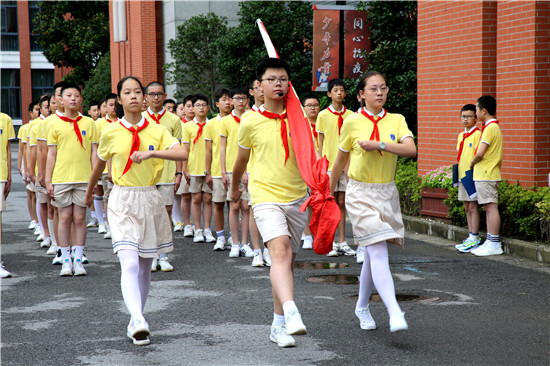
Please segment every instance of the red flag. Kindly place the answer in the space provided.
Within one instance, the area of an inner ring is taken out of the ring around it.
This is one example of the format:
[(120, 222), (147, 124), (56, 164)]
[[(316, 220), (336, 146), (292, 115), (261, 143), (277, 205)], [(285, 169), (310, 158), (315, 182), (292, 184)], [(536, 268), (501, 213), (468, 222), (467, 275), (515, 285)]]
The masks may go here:
[[(311, 195), (301, 207), (303, 212), (308, 206), (312, 206), (313, 214), (309, 227), (314, 237), (313, 249), (318, 254), (323, 255), (329, 253), (332, 249), (334, 235), (341, 217), (340, 210), (333, 196), (330, 195), (330, 179), (327, 173), (329, 163), (325, 156), (318, 160), (315, 153), (314, 142), (310, 126), (299, 99), (290, 81), (289, 84), (289, 91), (285, 98), (285, 102), (292, 144), (301, 176), (304, 181), (311, 189)], [(258, 18), (257, 23), (268, 52), (269, 57), (279, 58), (277, 53), (262, 22)]]

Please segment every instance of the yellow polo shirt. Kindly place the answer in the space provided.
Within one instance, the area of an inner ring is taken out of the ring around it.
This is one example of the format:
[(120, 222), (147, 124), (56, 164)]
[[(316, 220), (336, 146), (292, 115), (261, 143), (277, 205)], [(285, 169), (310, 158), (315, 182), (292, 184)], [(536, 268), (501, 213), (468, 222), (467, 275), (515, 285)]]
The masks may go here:
[[(323, 145), (322, 156), (326, 156), (329, 161), (328, 171), (332, 170), (333, 163), (336, 158), (338, 151), (339, 138), (338, 125), (338, 116), (330, 112), (335, 111), (330, 105), (328, 108), (320, 112), (317, 118), (316, 129), (318, 133), (323, 133), (324, 138)], [(343, 107), (344, 112), (343, 116), (344, 120), (349, 116), (354, 114), (353, 112)]]
[(502, 164), (503, 148), (503, 137), (499, 125), (496, 123), (487, 124), (487, 120), (485, 129), (483, 132), (479, 143), (485, 143), (489, 146), (481, 161), (474, 165), (473, 179), (476, 181), (501, 181), (501, 176), (500, 169)]
[[(182, 144), (189, 144), (189, 153), (187, 170), (191, 176), (205, 176), (204, 172), (205, 170), (205, 144), (204, 137), (200, 135), (195, 144), (193, 142), (199, 130), (196, 118), (191, 122), (186, 123), (182, 135)], [(204, 125), (202, 134), (204, 134), (204, 128), (207, 125)]]
[(223, 118), (222, 117), (219, 133), (220, 136), (226, 137), (226, 144), (225, 159), (226, 165), (225, 168), (227, 173), (232, 172), (237, 157), (238, 149), (238, 134), (240, 123), (235, 118), (233, 113)]
[[(481, 131), (478, 130), (464, 140), (463, 150), (458, 165), (459, 179), (461, 179), (465, 176), (465, 172), (470, 169), (470, 164), (472, 160), (475, 155), (475, 150), (479, 142), (481, 135)], [(459, 151), (462, 140), (465, 133), (470, 132), (468, 131), (464, 131), (459, 134), (457, 142), (457, 151)], [(470, 131), (475, 129), (475, 125)]]
[[(15, 131), (13, 125), (12, 119), (8, 115), (4, 113), (0, 113), (0, 182), (7, 182), (8, 176), (8, 163), (10, 164), (12, 163), (7, 161), (7, 152), (8, 141), (15, 140), (16, 138)], [(4, 194), (1, 191), (0, 194)]]
[(217, 118), (213, 118), (206, 123), (203, 130), (203, 136), (204, 140), (212, 142), (212, 160), (210, 169), (210, 173), (212, 177), (219, 178), (221, 177), (220, 152), (220, 133), (219, 133), (221, 121)]

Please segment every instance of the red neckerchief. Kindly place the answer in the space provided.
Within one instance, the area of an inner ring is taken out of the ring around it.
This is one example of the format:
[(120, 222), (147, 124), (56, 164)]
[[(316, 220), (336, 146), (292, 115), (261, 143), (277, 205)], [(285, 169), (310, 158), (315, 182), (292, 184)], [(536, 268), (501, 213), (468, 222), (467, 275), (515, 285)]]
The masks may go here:
[(129, 170), (133, 162), (131, 157), (134, 152), (139, 150), (140, 144), (140, 139), (138, 133), (149, 125), (148, 119), (144, 119), (144, 124), (140, 127), (133, 126), (129, 128), (127, 127), (120, 120), (120, 124), (126, 129), (132, 133), (132, 143), (128, 159), (124, 170), (122, 174), (119, 179)]
[(262, 115), (267, 118), (274, 119), (280, 119), (281, 121), (281, 136), (283, 144), (285, 151), (285, 166), (289, 156), (289, 149), (287, 131), (285, 120), (287, 116), (286, 112), (282, 114), (277, 114), (266, 110), (264, 109), (259, 109), (258, 112)]
[(106, 114), (105, 119), (108, 123), (116, 122), (119, 121), (118, 117), (114, 120), (110, 120), (108, 114), (107, 116)]
[(240, 123), (241, 119), (237, 116), (235, 114), (233, 109), (231, 112), (231, 114), (232, 116), (237, 123)]
[(258, 107), (255, 105), (253, 105), (252, 108), (253, 111), (258, 112), (259, 111), (259, 107)]
[(476, 131), (480, 131), (479, 130), (476, 126), (474, 129), (469, 132), (463, 134), (463, 138), (460, 144), (459, 150), (458, 153), (457, 162), (460, 162), (461, 155), (463, 151), (463, 148), (466, 137), (467, 138), (474, 134)]
[[(373, 131), (369, 139), (369, 140), (374, 141), (380, 141), (379, 129), (378, 128), (377, 123), (386, 116), (387, 113), (385, 109), (383, 109), (383, 114), (381, 118), (376, 119), (377, 116), (372, 116), (365, 111), (365, 109), (361, 109), (361, 114), (371, 121), (372, 121), (374, 126)], [(382, 151), (379, 151), (380, 155), (382, 155)]]
[(147, 114), (158, 124), (160, 124), (160, 120), (164, 115), (166, 113), (166, 109), (164, 107), (163, 109), (161, 114), (160, 112), (157, 118), (154, 113), (152, 115), (150, 112), (150, 108), (147, 109)]
[(196, 123), (199, 127), (197, 134), (194, 140), (193, 141), (193, 150), (194, 150), (196, 142), (197, 142), (199, 138), (202, 134), (204, 125), (207, 123), (205, 122), (201, 123), (197, 122)]
[(474, 155), (476, 155), (480, 144), (483, 138), (483, 132), (485, 131), (486, 127), (493, 123), (499, 124), (499, 121), (495, 119), (494, 119), (490, 121), (482, 127), (482, 132), (481, 137), (477, 145), (475, 150)]
[(312, 132), (315, 139), (317, 140), (318, 134), (316, 130), (316, 125), (317, 124), (309, 122), (311, 123), (310, 124), (312, 128)]
[(58, 115), (59, 118), (64, 121), (67, 122), (73, 123), (74, 130), (78, 140), (83, 148), (83, 141), (81, 133), (77, 122), (82, 118), (82, 115), (77, 116), (74, 120), (73, 120), (63, 115)]
[(184, 124), (190, 121), (188, 120), (187, 119), (185, 116), (181, 118), (181, 119)]
[(344, 119), (343, 120), (343, 115), (346, 111), (346, 107), (345, 106), (341, 107), (343, 108), (341, 112), (339, 112), (333, 111), (331, 107), (328, 108), (329, 111), (333, 114), (338, 116), (338, 133), (340, 136), (341, 129)]

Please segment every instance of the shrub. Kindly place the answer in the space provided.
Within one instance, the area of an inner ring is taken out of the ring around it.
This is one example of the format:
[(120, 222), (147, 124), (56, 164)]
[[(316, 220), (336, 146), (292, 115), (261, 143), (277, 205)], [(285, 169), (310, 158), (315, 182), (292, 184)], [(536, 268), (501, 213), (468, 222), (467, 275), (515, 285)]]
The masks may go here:
[(421, 208), (420, 184), (420, 180), (418, 177), (417, 160), (403, 158), (399, 158), (396, 173), (395, 182), (399, 193), (402, 213), (408, 215), (418, 216)]
[(448, 189), (452, 188), (452, 166), (442, 166), (425, 174), (422, 178), (421, 183), (421, 188), (443, 188)]

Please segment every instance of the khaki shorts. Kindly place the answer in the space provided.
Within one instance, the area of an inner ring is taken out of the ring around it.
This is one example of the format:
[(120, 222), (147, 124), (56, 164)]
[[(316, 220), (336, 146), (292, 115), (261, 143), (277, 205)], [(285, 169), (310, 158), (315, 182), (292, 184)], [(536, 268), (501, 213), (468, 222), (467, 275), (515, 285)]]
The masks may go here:
[(86, 183), (70, 183), (66, 184), (61, 183), (61, 184), (53, 184), (54, 190), (54, 198), (51, 203), (54, 206), (60, 208), (67, 207), (73, 204), (77, 205), (81, 207), (87, 207), (84, 202), (86, 191), (88, 184)]
[(191, 175), (190, 182), (189, 192), (193, 194), (194, 193), (200, 193), (202, 192), (212, 194), (212, 190), (210, 189), (206, 183), (206, 179), (205, 176), (192, 176)]
[(474, 181), (477, 193), (477, 200), (480, 205), (482, 205), (490, 203), (494, 203), (498, 204), (498, 191), (499, 181)]
[(0, 211), (5, 211), (6, 209), (6, 200), (4, 196), (4, 191), (6, 183), (7, 182), (0, 182)]
[[(345, 192), (347, 187), (347, 182), (346, 175), (343, 171), (336, 186), (334, 192)], [(330, 179), (331, 174), (331, 171), (330, 170), (326, 172)]]
[(174, 201), (174, 188), (175, 184), (160, 184), (156, 186), (162, 197), (164, 205), (167, 206), (172, 206)]
[(305, 202), (306, 196), (297, 202), (290, 204), (286, 204), (266, 203), (253, 206), (254, 218), (260, 233), (265, 243), (279, 236), (289, 236), (291, 249), (293, 253), (297, 253), (300, 247), (301, 236), (307, 222), (307, 212), (300, 212), (300, 206)]
[(110, 195), (110, 193), (114, 185), (113, 183), (109, 181), (107, 173), (103, 173), (101, 177), (101, 183), (103, 187), (103, 201), (107, 203), (109, 199)]
[(477, 202), (477, 197), (472, 199), (473, 198), (470, 198), (466, 190), (461, 182), (459, 182), (458, 193), (458, 199), (459, 201), (470, 202)]
[(368, 246), (383, 241), (401, 246), (404, 246), (404, 234), (405, 232), (400, 207), (399, 195), (394, 182), (383, 184), (366, 183), (350, 179), (346, 192), (346, 210), (351, 223), (355, 239), (360, 246)]
[(188, 194), (190, 193), (189, 189), (190, 187), (186, 180), (184, 176), (183, 176), (179, 187), (176, 193), (176, 195)]
[(221, 177), (213, 177), (212, 179), (213, 183), (212, 196), (212, 201), (216, 203), (224, 203), (226, 202), (227, 192), (223, 184), (222, 179)]
[[(242, 179), (239, 183), (239, 188), (242, 192), (240, 200), (250, 201), (250, 195), (248, 191), (243, 184)], [(231, 202), (230, 192), (231, 194), (231, 184), (230, 182), (229, 188), (227, 192), (227, 200)], [(230, 173), (226, 173), (230, 180), (231, 183), (232, 179), (232, 172), (228, 172)]]
[(31, 192), (35, 192), (35, 187), (34, 183), (31, 182), (27, 182), (26, 189)]
[[(38, 190), (35, 192), (37, 201), (39, 204), (48, 204), (46, 203), (50, 202), (50, 198), (45, 189), (43, 190), (45, 191), (39, 190)], [(41, 188), (43, 188), (42, 186)]]

